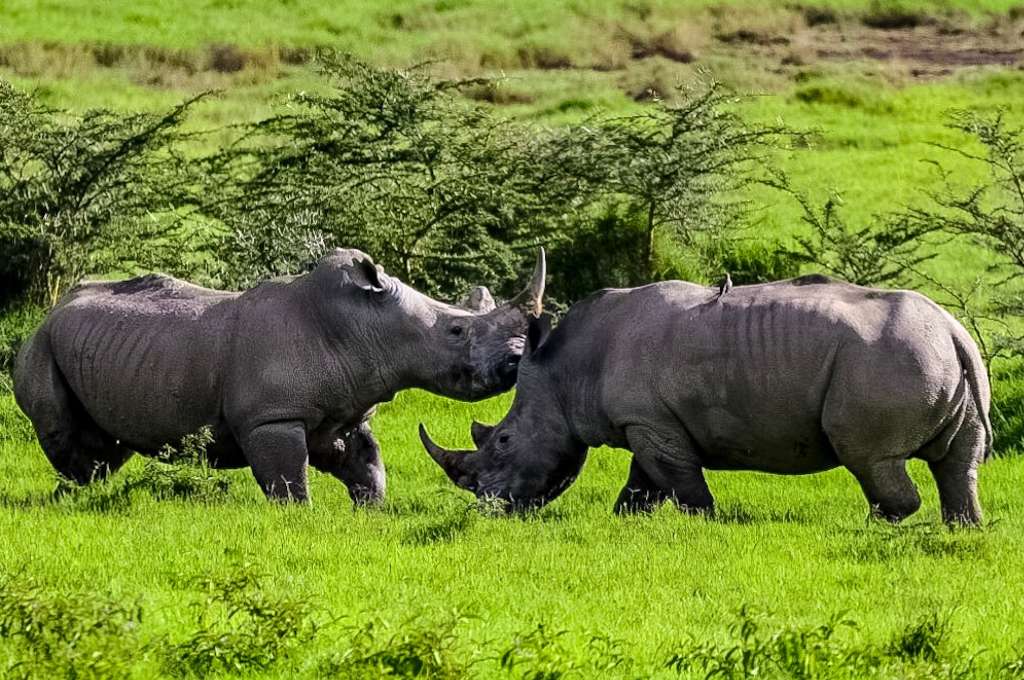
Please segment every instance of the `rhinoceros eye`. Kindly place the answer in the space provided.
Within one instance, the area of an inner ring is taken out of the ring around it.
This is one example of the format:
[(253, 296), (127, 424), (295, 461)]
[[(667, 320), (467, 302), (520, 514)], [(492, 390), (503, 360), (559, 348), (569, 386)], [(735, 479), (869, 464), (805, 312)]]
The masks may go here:
[(461, 336), (463, 333), (463, 327), (456, 325), (449, 328), (449, 332), (452, 336), (457, 337)]
[(501, 434), (498, 439), (499, 443), (504, 444), (508, 442), (510, 438), (508, 434)]

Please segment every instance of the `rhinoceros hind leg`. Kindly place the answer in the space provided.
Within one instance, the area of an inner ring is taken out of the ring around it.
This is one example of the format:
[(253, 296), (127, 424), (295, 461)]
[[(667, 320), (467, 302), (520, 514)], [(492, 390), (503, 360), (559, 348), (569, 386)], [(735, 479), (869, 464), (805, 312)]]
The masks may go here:
[(309, 502), (307, 474), (308, 458), (305, 429), (302, 423), (288, 421), (271, 423), (256, 427), (242, 438), (243, 450), (255, 477), (268, 499), (282, 501)]
[(54, 468), (65, 478), (81, 485), (104, 480), (121, 468), (128, 459), (132, 456), (133, 452), (121, 446), (111, 437), (89, 426), (55, 430), (39, 434), (41, 447)]
[(714, 507), (714, 500), (705, 480), (702, 467), (693, 445), (687, 436), (664, 435), (648, 426), (630, 426), (626, 432), (628, 443), (634, 454), (634, 464), (640, 467), (646, 478), (641, 482), (649, 489), (659, 489), (664, 498), (673, 500), (682, 511), (694, 514), (710, 514)]
[(349, 434), (348, 441), (351, 450), (339, 470), (339, 477), (347, 487), (352, 500), (357, 506), (382, 504), (386, 493), (386, 473), (379, 446), (368, 423), (363, 423)]
[(42, 449), (50, 462), (60, 475), (78, 484), (85, 484), (103, 479), (117, 471), (133, 454), (98, 427), (69, 388), (45, 346), (35, 337), (32, 346), (26, 348), (16, 388), (19, 403), (32, 422)]
[(369, 506), (381, 504), (385, 498), (386, 488), (386, 471), (380, 453), (380, 448), (367, 421), (346, 432), (343, 427), (333, 425), (321, 426), (310, 435), (307, 441), (310, 465), (319, 470), (333, 475), (346, 485), (351, 499), (356, 506)]
[(968, 418), (951, 441), (948, 451), (941, 459), (929, 462), (930, 469), (936, 481), (939, 493), (943, 519), (948, 524), (977, 525), (981, 523), (982, 513), (977, 493), (978, 469), (984, 458), (986, 433), (983, 426), (974, 418)]
[(847, 466), (857, 479), (868, 501), (873, 516), (895, 523), (899, 522), (918, 510), (921, 504), (920, 497), (906, 470), (906, 460), (902, 458), (889, 458), (871, 463)]

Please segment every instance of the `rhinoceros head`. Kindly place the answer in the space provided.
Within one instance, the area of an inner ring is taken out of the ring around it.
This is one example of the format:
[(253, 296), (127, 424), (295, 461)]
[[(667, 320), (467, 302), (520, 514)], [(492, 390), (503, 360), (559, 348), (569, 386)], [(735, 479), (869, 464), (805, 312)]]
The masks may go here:
[(538, 356), (538, 349), (550, 328), (550, 317), (545, 315), (539, 319), (531, 319), (525, 354), (520, 365), (516, 396), (510, 411), (500, 423), (492, 427), (473, 421), (470, 432), (477, 450), (452, 451), (442, 448), (433, 442), (424, 426), (420, 424), (420, 438), (426, 450), (457, 486), (473, 492), (481, 499), (501, 499), (508, 510), (525, 510), (542, 506), (560, 495), (576, 478), (585, 460), (587, 448), (571, 431), (559, 401), (553, 380)]
[(325, 281), (334, 292), (332, 321), (339, 327), (339, 342), (349, 348), (359, 347), (361, 356), (381, 367), (387, 381), (395, 388), (417, 387), (460, 400), (479, 400), (509, 389), (514, 386), (529, 319), (541, 315), (545, 273), (545, 257), (541, 248), (530, 282), (521, 293), (498, 307), (485, 287), (474, 288), (461, 305), (451, 305), (432, 299), (389, 275), (366, 255), (356, 250), (338, 250), (323, 260), (314, 273)]

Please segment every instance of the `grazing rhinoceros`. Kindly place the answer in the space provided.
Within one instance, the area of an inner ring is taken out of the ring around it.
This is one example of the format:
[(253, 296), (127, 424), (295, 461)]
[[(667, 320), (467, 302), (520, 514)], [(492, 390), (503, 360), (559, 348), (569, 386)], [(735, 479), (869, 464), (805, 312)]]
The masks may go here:
[(514, 299), (496, 308), (488, 295), (477, 294), (481, 309), (467, 309), (437, 302), (385, 274), (367, 255), (355, 250), (337, 250), (322, 259), (312, 272), (298, 277), (267, 282), (242, 293), (208, 290), (170, 277), (154, 275), (124, 281), (84, 283), (73, 289), (51, 312), (19, 354), (15, 368), (16, 401), (32, 421), (45, 454), (60, 473), (81, 484), (111, 474), (136, 451), (148, 455), (207, 425), (215, 438), (207, 453), (212, 465), (225, 468), (250, 466), (265, 494), (274, 499), (307, 500), (307, 463), (342, 480), (356, 503), (381, 500), (385, 490), (384, 467), (367, 421), (374, 407), (403, 388), (417, 387), (462, 400), (477, 400), (513, 387), (529, 316), (541, 313), (545, 266), (541, 250), (530, 285)]
[(589, 447), (607, 444), (633, 451), (630, 475), (614, 508), (619, 512), (648, 511), (667, 498), (690, 511), (712, 511), (714, 501), (703, 476), (703, 469), (744, 469), (786, 474), (812, 473), (844, 465), (859, 481), (874, 514), (896, 522), (916, 511), (921, 501), (904, 467), (910, 456), (927, 460), (938, 486), (945, 521), (978, 524), (977, 471), (991, 444), (988, 379), (976, 346), (961, 325), (932, 301), (914, 292), (876, 290), (811, 276), (769, 284), (742, 286), (723, 291), (681, 282), (665, 282), (634, 289), (602, 291), (575, 305), (551, 335), (549, 317), (531, 322), (512, 409), (498, 426), (473, 425), (476, 452), (448, 452), (433, 443), (421, 425), (421, 439), (430, 454), (456, 484), (483, 497), (498, 497), (519, 508), (540, 506), (556, 497), (576, 478)]

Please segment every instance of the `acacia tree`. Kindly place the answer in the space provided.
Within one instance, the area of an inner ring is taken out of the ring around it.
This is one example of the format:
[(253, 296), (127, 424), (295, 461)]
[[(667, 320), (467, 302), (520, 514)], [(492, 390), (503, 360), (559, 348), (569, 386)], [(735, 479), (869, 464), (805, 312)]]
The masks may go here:
[(979, 164), (987, 171), (988, 179), (968, 186), (959, 186), (955, 177), (935, 161), (941, 177), (941, 188), (930, 193), (930, 204), (906, 209), (898, 218), (919, 230), (937, 231), (985, 249), (991, 258), (988, 273), (991, 279), (986, 287), (994, 292), (984, 305), (978, 302), (978, 282), (968, 293), (945, 286), (954, 300), (968, 300), (971, 304), (958, 304), (978, 334), (983, 326), (995, 329), (994, 343), (983, 345), (987, 355), (996, 356), (1002, 353), (1024, 355), (1024, 341), (1006, 321), (1024, 317), (1024, 294), (1020, 285), (1024, 279), (1024, 130), (1007, 125), (1004, 112), (986, 114), (970, 111), (956, 111), (951, 114), (948, 126), (972, 138), (980, 150), (942, 145), (938, 147)]
[(287, 111), (253, 126), (244, 142), (213, 161), (246, 178), (236, 186), (228, 183), (229, 195), (214, 202), (212, 211), (228, 228), (222, 259), (229, 265), (225, 276), (238, 286), (272, 273), (291, 272), (332, 245), (363, 248), (411, 283), (431, 292), (459, 290), (474, 280), (503, 281), (515, 279), (523, 252), (548, 236), (551, 188), (539, 181), (531, 152), (537, 142), (514, 123), (496, 118), (458, 96), (459, 89), (481, 81), (435, 81), (423, 66), (405, 70), (378, 69), (351, 58), (326, 57), (321, 65), (331, 87), (324, 93), (295, 95)]
[(714, 269), (716, 259), (725, 252), (724, 244), (735, 232), (745, 205), (736, 198), (739, 188), (761, 179), (758, 170), (768, 164), (770, 153), (796, 134), (784, 126), (755, 124), (744, 120), (736, 110), (737, 98), (716, 81), (710, 81), (693, 88), (680, 90), (680, 104), (658, 100), (649, 108), (638, 114), (610, 118), (599, 122), (603, 150), (592, 155), (605, 158), (608, 164), (607, 189), (625, 198), (641, 217), (644, 235), (641, 244), (641, 258), (645, 264), (647, 280), (657, 278), (654, 259), (656, 236), (663, 234), (687, 251), (693, 252), (705, 261), (705, 269)]
[(722, 244), (735, 229), (743, 205), (729, 197), (757, 176), (756, 170), (789, 130), (746, 123), (734, 109), (735, 99), (715, 82), (688, 93), (681, 104), (656, 102), (639, 114), (601, 117), (553, 129), (499, 117), (459, 95), (463, 88), (489, 82), (434, 80), (425, 66), (402, 70), (379, 69), (353, 59), (326, 56), (322, 65), (329, 87), (292, 98), (288, 110), (249, 128), (238, 145), (208, 160), (225, 169), (227, 180), (215, 182), (211, 213), (226, 226), (219, 279), (233, 285), (246, 285), (267, 275), (294, 272), (332, 246), (361, 247), (414, 285), (451, 296), (482, 279), (506, 289), (540, 241), (562, 249), (569, 259), (555, 275), (567, 281), (576, 275), (573, 241), (620, 250), (606, 258), (589, 258), (583, 279), (619, 283), (637, 284), (656, 278), (654, 244), (659, 233), (708, 262), (725, 252)]
[(810, 233), (795, 236), (797, 248), (786, 250), (787, 255), (796, 262), (815, 265), (829, 274), (859, 285), (869, 286), (896, 285), (905, 283), (918, 272), (918, 266), (934, 257), (936, 253), (922, 253), (923, 237), (936, 230), (929, 225), (913, 223), (899, 216), (877, 216), (875, 222), (861, 227), (851, 226), (842, 215), (842, 197), (833, 193), (819, 209), (803, 194), (793, 189), (788, 179), (783, 173), (776, 171), (768, 182), (774, 187), (792, 196), (802, 209), (802, 220), (810, 229)]
[[(26, 293), (37, 304), (54, 304), (66, 289), (91, 270), (131, 269), (140, 258), (152, 262), (155, 249), (179, 224), (177, 210), (189, 202), (192, 181), (174, 147), (189, 136), (180, 127), (190, 107), (204, 95), (197, 96), (163, 113), (121, 114), (106, 110), (92, 110), (78, 116), (44, 106), (32, 96), (16, 91), (11, 85), (0, 80), (0, 251), (0, 278), (9, 294)], [(143, 250), (124, 246), (126, 237)]]

